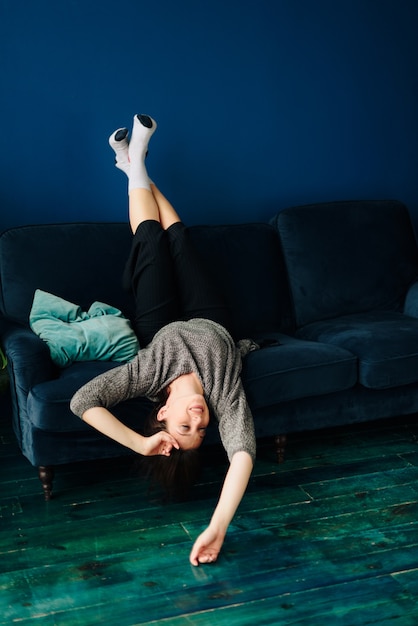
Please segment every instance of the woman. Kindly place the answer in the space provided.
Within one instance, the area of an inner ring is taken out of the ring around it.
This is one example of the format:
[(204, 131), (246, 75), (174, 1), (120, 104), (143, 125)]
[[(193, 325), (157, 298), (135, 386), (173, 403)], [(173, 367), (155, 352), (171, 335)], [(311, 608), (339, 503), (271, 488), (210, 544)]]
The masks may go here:
[[(70, 403), (73, 412), (99, 431), (142, 456), (176, 457), (182, 451), (195, 450), (202, 444), (211, 413), (216, 416), (222, 441), (230, 462), (219, 500), (208, 527), (196, 540), (190, 555), (191, 564), (211, 563), (217, 559), (229, 525), (245, 492), (252, 470), (255, 457), (255, 440), (252, 416), (244, 393), (240, 377), (242, 355), (256, 347), (251, 341), (242, 341), (238, 348), (226, 328), (228, 324), (227, 313), (218, 295), (203, 275), (186, 229), (173, 207), (148, 177), (145, 162), (149, 140), (157, 127), (155, 121), (148, 116), (138, 115), (134, 119), (132, 135), (128, 144), (128, 129), (120, 129), (111, 136), (109, 141), (116, 154), (116, 166), (129, 177), (129, 220), (134, 236), (127, 271), (135, 298), (136, 312), (134, 323), (141, 347), (135, 359), (92, 380), (77, 392)], [(156, 426), (151, 436), (140, 435), (122, 424), (108, 409), (121, 401), (138, 396), (145, 396), (160, 403), (155, 413)]]

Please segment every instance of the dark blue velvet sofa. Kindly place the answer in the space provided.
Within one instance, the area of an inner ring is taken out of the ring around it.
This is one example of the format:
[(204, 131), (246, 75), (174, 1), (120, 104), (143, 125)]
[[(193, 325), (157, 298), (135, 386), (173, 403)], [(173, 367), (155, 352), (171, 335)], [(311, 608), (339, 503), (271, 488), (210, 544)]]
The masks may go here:
[[(261, 223), (224, 226), (195, 226), (190, 228), (203, 262), (216, 279), (232, 311), (236, 335), (261, 341), (263, 348), (248, 355), (243, 364), (243, 382), (253, 411), (257, 437), (275, 436), (280, 458), (286, 434), (296, 432), (416, 413), (418, 409), (418, 248), (407, 207), (397, 201), (354, 201), (288, 208), (278, 213), (269, 224)], [(47, 345), (29, 329), (28, 320), (35, 290), (42, 289), (87, 308), (96, 300), (118, 306), (128, 318), (132, 315), (132, 296), (122, 288), (121, 277), (131, 238), (128, 226), (121, 223), (74, 223), (19, 227), (4, 232), (0, 237), (0, 341), (7, 355), (12, 399), (14, 431), (23, 454), (39, 471), (46, 499), (51, 495), (53, 466), (80, 461), (119, 456), (130, 452), (96, 432), (71, 413), (68, 403), (74, 392), (90, 378), (118, 364), (104, 361), (80, 362), (60, 370), (52, 362)], [(145, 398), (119, 404), (114, 411), (123, 421), (139, 430), (150, 405)], [(216, 426), (211, 427), (206, 446), (217, 439)]]

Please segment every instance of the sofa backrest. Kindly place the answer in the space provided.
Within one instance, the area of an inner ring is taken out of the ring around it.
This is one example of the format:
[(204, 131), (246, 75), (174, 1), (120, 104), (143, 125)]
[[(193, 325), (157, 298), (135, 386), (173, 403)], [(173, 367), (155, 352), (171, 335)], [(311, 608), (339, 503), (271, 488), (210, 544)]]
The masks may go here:
[(0, 310), (5, 317), (16, 322), (27, 324), (35, 290), (42, 289), (88, 309), (92, 302), (96, 300), (111, 304), (119, 308), (129, 317), (131, 310), (131, 296), (122, 289), (121, 277), (124, 265), (124, 255), (128, 254), (131, 238), (128, 224), (118, 223), (75, 223), (68, 224), (33, 225), (13, 228), (2, 233), (0, 237)]
[[(87, 310), (93, 301), (97, 300), (120, 308), (127, 317), (133, 317), (133, 303), (131, 294), (122, 288), (122, 274), (129, 251), (132, 237), (128, 225), (124, 223), (74, 223), (17, 227), (4, 232), (0, 237), (0, 312), (6, 319), (27, 325), (35, 290), (42, 289), (81, 306)], [(218, 282), (232, 311), (237, 336), (249, 336), (288, 324), (289, 298), (284, 296), (287, 291), (279, 240), (274, 228), (266, 223), (228, 226), (193, 226), (191, 230), (203, 262)]]
[(348, 201), (292, 207), (279, 212), (273, 221), (279, 233), (288, 273), (297, 327), (321, 320), (371, 310), (402, 308), (406, 292), (410, 284), (418, 278), (418, 254), (414, 231), (408, 211), (404, 205), (397, 201)]
[(225, 300), (232, 313), (235, 337), (254, 337), (273, 331), (290, 331), (294, 325), (291, 316), (290, 298), (284, 262), (277, 233), (271, 225), (263, 223), (248, 224), (205, 226), (193, 226), (190, 230), (198, 252), (208, 272), (219, 285)]

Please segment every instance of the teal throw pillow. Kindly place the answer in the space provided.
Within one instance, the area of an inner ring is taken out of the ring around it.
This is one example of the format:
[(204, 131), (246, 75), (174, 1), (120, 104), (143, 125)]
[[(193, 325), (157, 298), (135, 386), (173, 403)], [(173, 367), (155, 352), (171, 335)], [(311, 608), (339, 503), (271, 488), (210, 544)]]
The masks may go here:
[(52, 360), (61, 367), (65, 367), (76, 361), (104, 360), (109, 361), (126, 362), (134, 358), (139, 349), (139, 344), (130, 322), (118, 309), (100, 302), (94, 302), (86, 313), (79, 306), (47, 292), (38, 289), (35, 293), (29, 320), (31, 329), (48, 344)]

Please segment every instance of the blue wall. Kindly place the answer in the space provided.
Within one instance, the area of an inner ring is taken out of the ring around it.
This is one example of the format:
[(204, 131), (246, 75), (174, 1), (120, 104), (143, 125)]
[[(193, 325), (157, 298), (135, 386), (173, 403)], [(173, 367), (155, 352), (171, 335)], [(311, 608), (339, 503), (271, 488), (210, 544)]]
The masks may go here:
[(0, 0), (1, 145), (0, 228), (31, 223), (89, 220), (126, 220), (126, 185), (123, 174), (115, 169), (107, 138), (116, 127), (130, 125), (134, 112), (150, 113), (160, 126), (153, 138), (148, 162), (150, 175), (168, 195), (188, 224), (267, 220), (277, 209), (293, 204), (339, 199), (394, 197), (404, 201), (418, 218), (418, 1), (412, 0), (39, 0)]

